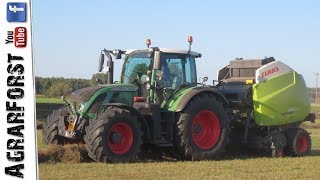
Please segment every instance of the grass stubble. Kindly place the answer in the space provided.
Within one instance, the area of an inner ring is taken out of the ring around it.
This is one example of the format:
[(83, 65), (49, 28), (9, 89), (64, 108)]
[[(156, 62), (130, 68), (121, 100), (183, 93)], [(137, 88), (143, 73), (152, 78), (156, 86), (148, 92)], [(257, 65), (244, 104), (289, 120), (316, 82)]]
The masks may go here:
[[(266, 156), (245, 154), (239, 153), (225, 155), (221, 160), (205, 161), (180, 161), (172, 159), (166, 159), (133, 163), (117, 164), (108, 164), (92, 162), (86, 155), (83, 144), (72, 144), (64, 146), (54, 145), (45, 146), (42, 142), (41, 130), (37, 130), (39, 170), (40, 179), (134, 179), (219, 179), (223, 178), (230, 179), (319, 179), (320, 175), (320, 119), (318, 119), (315, 124), (311, 123), (304, 123), (302, 127), (307, 129), (311, 133), (312, 143), (312, 150), (310, 156), (302, 157), (293, 157), (271, 158)], [(39, 129), (43, 125), (39, 121)]]

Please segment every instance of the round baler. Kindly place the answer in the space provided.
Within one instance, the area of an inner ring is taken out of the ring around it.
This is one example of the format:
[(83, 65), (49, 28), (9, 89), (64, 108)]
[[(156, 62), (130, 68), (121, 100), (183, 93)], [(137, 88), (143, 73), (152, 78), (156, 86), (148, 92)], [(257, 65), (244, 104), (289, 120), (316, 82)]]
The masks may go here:
[(315, 115), (310, 113), (310, 104), (307, 87), (302, 76), (285, 64), (271, 57), (269, 58), (249, 60), (239, 59), (231, 61), (229, 65), (219, 71), (219, 83), (217, 86), (222, 94), (227, 98), (232, 110), (232, 119), (231, 123), (233, 144), (239, 144), (243, 147), (254, 148), (262, 148), (267, 150), (271, 150), (273, 156), (280, 156), (284, 153), (298, 156), (310, 153), (311, 143), (309, 134), (304, 130), (300, 128), (300, 124), (305, 121), (315, 121)]

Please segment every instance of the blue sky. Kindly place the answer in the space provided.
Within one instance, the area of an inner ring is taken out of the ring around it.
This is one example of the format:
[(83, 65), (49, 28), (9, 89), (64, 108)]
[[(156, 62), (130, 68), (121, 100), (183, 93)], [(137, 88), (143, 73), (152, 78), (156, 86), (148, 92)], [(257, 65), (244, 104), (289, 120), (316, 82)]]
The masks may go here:
[[(320, 1), (278, 1), (274, 0), (264, 1), (249, 0), (237, 1), (226, 0), (222, 1), (191, 1), (187, 0), (175, 1), (164, 0), (160, 1), (111, 1), (95, 0), (87, 1), (63, 0), (47, 1), (33, 0), (33, 44), (35, 60), (35, 75), (46, 77), (63, 77), (90, 78), (97, 70), (99, 54), (102, 48), (113, 49), (122, 49), (145, 48), (145, 40), (150, 37), (154, 46), (171, 48), (188, 49), (187, 36), (192, 35), (194, 40), (193, 50), (202, 53), (203, 57), (197, 62), (198, 76), (208, 76), (210, 81), (216, 78), (217, 71), (226, 65), (231, 60), (237, 57), (250, 58), (262, 58), (266, 56), (272, 56), (290, 66), (304, 76), (308, 86), (315, 86), (315, 77), (313, 73), (320, 71)], [(119, 78), (122, 61), (115, 62), (115, 80)]]

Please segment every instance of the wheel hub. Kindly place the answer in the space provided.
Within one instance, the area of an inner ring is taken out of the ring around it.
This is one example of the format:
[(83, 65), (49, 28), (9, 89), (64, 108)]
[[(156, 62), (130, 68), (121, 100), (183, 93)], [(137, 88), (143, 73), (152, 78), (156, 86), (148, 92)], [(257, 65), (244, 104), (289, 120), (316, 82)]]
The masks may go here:
[(193, 133), (199, 134), (201, 131), (201, 127), (198, 123), (194, 125), (193, 129)]
[(111, 139), (110, 139), (113, 144), (119, 144), (121, 142), (121, 138), (122, 138), (120, 133), (116, 132), (112, 132), (111, 135)]

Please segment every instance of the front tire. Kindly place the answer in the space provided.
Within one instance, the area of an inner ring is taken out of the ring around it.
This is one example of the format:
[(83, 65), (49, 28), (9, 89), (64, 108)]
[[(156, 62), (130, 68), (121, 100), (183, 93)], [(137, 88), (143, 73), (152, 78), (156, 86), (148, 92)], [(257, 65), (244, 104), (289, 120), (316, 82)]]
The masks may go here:
[(64, 118), (66, 117), (62, 116), (62, 112), (66, 110), (63, 108), (61, 108), (61, 109), (53, 111), (53, 113), (49, 115), (48, 114), (47, 120), (46, 120), (42, 129), (42, 139), (45, 145), (53, 144), (62, 145), (65, 143), (65, 138), (61, 136), (58, 134), (59, 122), (60, 118)]
[(228, 120), (226, 111), (223, 106), (222, 103), (217, 100), (215, 96), (208, 94), (200, 94), (192, 99), (188, 104), (184, 110), (177, 116), (179, 116), (174, 128), (174, 141), (175, 147), (178, 151), (185, 159), (196, 160), (211, 159), (218, 158), (220, 153), (223, 152), (228, 140), (229, 128)]
[(135, 161), (140, 150), (142, 142), (142, 136), (141, 125), (136, 116), (132, 115), (129, 111), (122, 109), (113, 107), (107, 109), (103, 112), (99, 114), (95, 120), (90, 120), (89, 124), (86, 128), (86, 133), (84, 137), (85, 143), (86, 143), (85, 147), (87, 151), (89, 156), (94, 160), (98, 162), (109, 162), (113, 163), (124, 162), (128, 162)]

